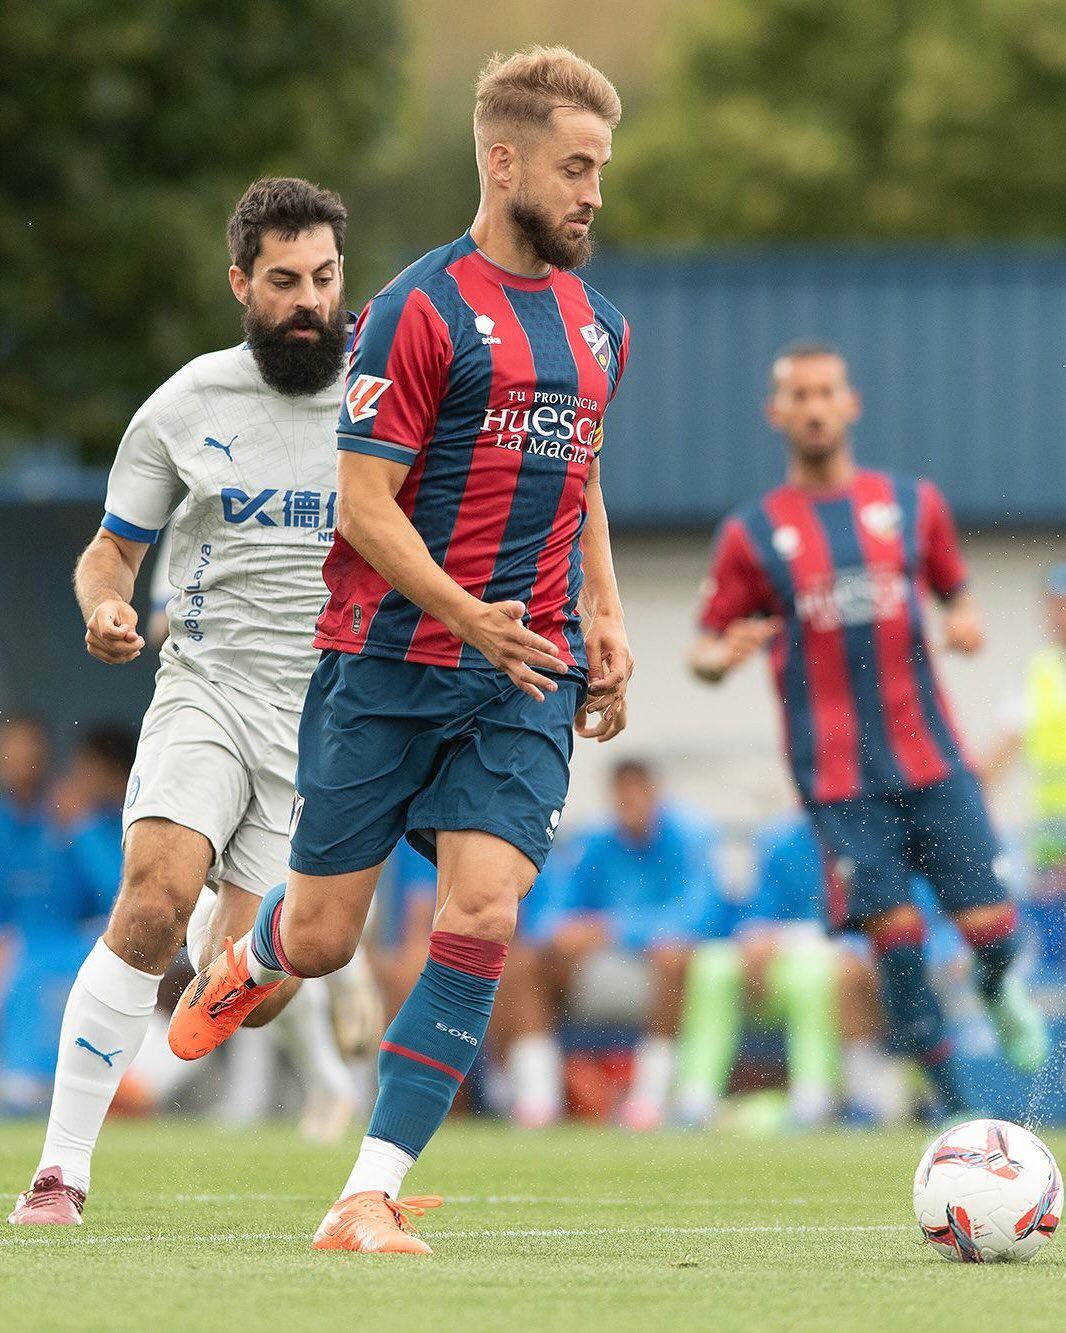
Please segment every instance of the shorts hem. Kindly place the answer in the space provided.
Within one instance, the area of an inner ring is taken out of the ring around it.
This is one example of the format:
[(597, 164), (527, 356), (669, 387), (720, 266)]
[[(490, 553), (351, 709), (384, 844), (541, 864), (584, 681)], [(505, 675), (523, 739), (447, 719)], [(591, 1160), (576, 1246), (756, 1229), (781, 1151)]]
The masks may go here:
[(435, 832), (462, 831), (484, 832), (498, 837), (511, 845), (528, 857), (536, 866), (538, 873), (542, 870), (550, 848), (541, 848), (515, 835), (514, 827), (507, 827), (487, 820), (478, 821), (476, 817), (458, 817), (448, 820), (428, 816), (419, 820), (417, 824), (408, 828), (407, 833), (429, 829)]
[(349, 873), (353, 873), (371, 868), (380, 864), (387, 859), (396, 844), (392, 845), (370, 856), (357, 857), (331, 862), (322, 861), (290, 854), (288, 865), (290, 869), (298, 873), (318, 877), (324, 877)]

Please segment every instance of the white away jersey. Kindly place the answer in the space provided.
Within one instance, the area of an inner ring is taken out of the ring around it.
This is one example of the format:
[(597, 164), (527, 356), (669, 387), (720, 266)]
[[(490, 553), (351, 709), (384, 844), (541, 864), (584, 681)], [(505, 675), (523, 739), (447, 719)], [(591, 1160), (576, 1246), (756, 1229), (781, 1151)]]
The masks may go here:
[(336, 425), (343, 378), (314, 397), (285, 397), (264, 382), (250, 350), (245, 345), (195, 358), (156, 391), (135, 415), (121, 442), (109, 479), (103, 528), (135, 541), (154, 542), (176, 508), (169, 573), (176, 592), (168, 604), (169, 638), (163, 650), (210, 678), (234, 689), (266, 696), (280, 707), (299, 710), (317, 655), (312, 645), (316, 618), (326, 597), (320, 567), (332, 541), (336, 514)]

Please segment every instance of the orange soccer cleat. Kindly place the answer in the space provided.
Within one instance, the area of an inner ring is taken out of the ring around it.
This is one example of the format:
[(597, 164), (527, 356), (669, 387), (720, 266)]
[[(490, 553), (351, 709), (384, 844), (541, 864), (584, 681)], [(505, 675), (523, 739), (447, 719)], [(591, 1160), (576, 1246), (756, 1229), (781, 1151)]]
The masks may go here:
[(196, 1060), (211, 1052), (228, 1039), (254, 1009), (283, 984), (283, 980), (257, 985), (252, 982), (246, 963), (249, 938), (248, 934), (235, 944), (227, 936), (224, 952), (194, 977), (179, 1000), (170, 1021), (168, 1037), (171, 1050), (182, 1060)]
[(357, 1252), (382, 1254), (397, 1253), (428, 1255), (432, 1253), (430, 1246), (417, 1235), (408, 1215), (420, 1216), (428, 1209), (440, 1206), (444, 1200), (438, 1196), (423, 1196), (391, 1201), (382, 1191), (364, 1191), (343, 1198), (334, 1204), (320, 1225), (312, 1241), (312, 1248), (323, 1250), (343, 1249)]

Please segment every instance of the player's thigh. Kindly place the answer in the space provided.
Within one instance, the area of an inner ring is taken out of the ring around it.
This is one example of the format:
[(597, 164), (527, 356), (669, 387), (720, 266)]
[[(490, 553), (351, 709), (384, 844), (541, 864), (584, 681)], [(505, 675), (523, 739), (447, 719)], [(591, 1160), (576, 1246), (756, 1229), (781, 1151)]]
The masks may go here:
[(288, 962), (296, 976), (326, 976), (349, 962), (359, 944), (382, 867), (378, 865), (343, 874), (319, 876), (290, 871), (279, 920), (279, 930)]
[(908, 799), (909, 812), (913, 833), (913, 856), (915, 867), (929, 879), (944, 910), (955, 915), (974, 908), (998, 905), (1008, 897), (1007, 886), (1001, 874), (1002, 860), (997, 837), (991, 823), (982, 791), (976, 778), (968, 772), (961, 773), (933, 786), (910, 793)]
[(181, 946), (187, 923), (216, 855), (210, 841), (199, 831), (165, 819), (151, 818), (136, 821), (125, 838), (123, 876), (105, 935), (106, 945), (132, 965), (151, 972), (164, 971)]
[(438, 904), (433, 926), (437, 930), (503, 943), (509, 942), (515, 930), (519, 901), (528, 891), (538, 871), (534, 862), (513, 844), (493, 834), (472, 830), (444, 830), (437, 833)]
[(448, 724), (458, 710), (458, 672), (387, 659), (327, 651), (323, 655), (309, 685), (299, 729), (299, 755), (289, 866), (304, 876), (333, 878), (372, 868), (383, 862), (405, 831), (407, 810), (413, 798), (433, 780)]
[(827, 863), (829, 923), (836, 929), (862, 923), (911, 902), (908, 824), (898, 801), (893, 796), (872, 796), (814, 806), (810, 814)]
[[(508, 895), (518, 883), (520, 897), (526, 893), (550, 852), (568, 791), (574, 715), (582, 694), (578, 681), (561, 681), (558, 692), (536, 702), (496, 672), (462, 671), (462, 687), (470, 700), (467, 725), (441, 752), (432, 781), (413, 799), (407, 812), (407, 828), (415, 844), (430, 849), (435, 838), (439, 869), (441, 844), (446, 833), (477, 833), (491, 836), (461, 842), (462, 862), (453, 850), (450, 858), (463, 868), (455, 872), (465, 879), (468, 864), (477, 856), (493, 879), (491, 886), (454, 882), (472, 907), (479, 895), (497, 897), (505, 880)], [(495, 850), (495, 841), (509, 844), (511, 851)]]

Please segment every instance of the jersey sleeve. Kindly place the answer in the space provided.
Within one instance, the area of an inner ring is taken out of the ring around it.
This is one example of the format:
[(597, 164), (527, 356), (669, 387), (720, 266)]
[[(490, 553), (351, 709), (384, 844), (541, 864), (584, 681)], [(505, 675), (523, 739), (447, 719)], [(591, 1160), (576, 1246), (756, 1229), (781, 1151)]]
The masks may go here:
[(434, 432), (441, 399), (446, 389), (453, 348), (447, 326), (425, 293), (416, 288), (405, 296), (387, 291), (370, 301), (357, 323), (338, 427), (338, 449), (371, 455), (411, 466)]
[[(630, 328), (627, 322), (623, 320), (623, 330), (617, 354), (617, 364), (613, 382), (604, 413), (616, 395), (629, 358), (630, 342)], [(604, 438), (603, 416), (601, 418), (592, 437), (592, 448), (594, 457), (598, 457), (603, 446)]]
[(149, 399), (133, 418), (122, 439), (109, 476), (102, 527), (120, 536), (141, 543), (154, 543), (185, 494), (185, 487), (156, 423), (153, 400)]
[(731, 518), (723, 527), (712, 553), (708, 575), (702, 589), (698, 622), (701, 629), (709, 633), (723, 633), (734, 621), (773, 610), (772, 588), (758, 561), (746, 530), (740, 519)]
[(957, 531), (949, 506), (939, 489), (931, 482), (923, 481), (919, 483), (919, 515), (920, 549), (923, 571), (930, 588), (941, 600), (947, 600), (960, 591), (967, 582), (967, 569), (961, 553)]

